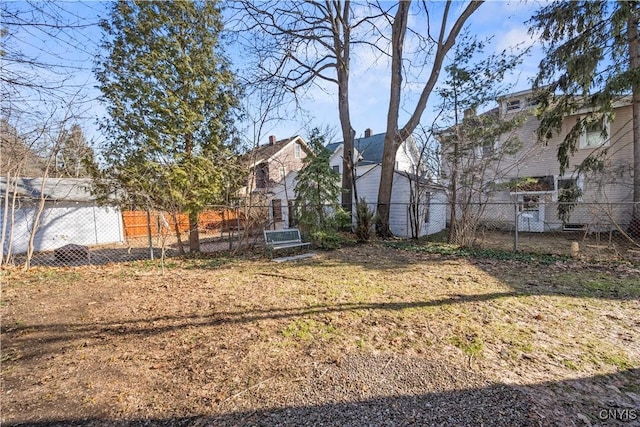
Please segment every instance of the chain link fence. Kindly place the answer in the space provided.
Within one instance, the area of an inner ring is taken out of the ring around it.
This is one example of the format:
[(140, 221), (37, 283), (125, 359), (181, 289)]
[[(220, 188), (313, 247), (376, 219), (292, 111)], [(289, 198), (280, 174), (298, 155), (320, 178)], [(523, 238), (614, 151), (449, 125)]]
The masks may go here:
[[(525, 198), (518, 203), (493, 203), (456, 205), (434, 202), (418, 205), (394, 204), (390, 206), (390, 230), (398, 239), (419, 239), (428, 242), (445, 242), (487, 249), (553, 254), (591, 260), (628, 260), (640, 263), (640, 230), (630, 230), (634, 203), (579, 203), (570, 205)], [(116, 207), (65, 203), (47, 203), (41, 210), (33, 203), (22, 202), (16, 206), (1, 210), (2, 226), (2, 264), (52, 266), (96, 265), (178, 255), (189, 252), (189, 223), (187, 214), (150, 211), (124, 211)], [(198, 224), (200, 251), (206, 253), (225, 251), (239, 253), (263, 246), (263, 230), (296, 227), (295, 208), (291, 201), (261, 206), (212, 206), (200, 214)], [(370, 212), (375, 213), (376, 205), (369, 205)]]

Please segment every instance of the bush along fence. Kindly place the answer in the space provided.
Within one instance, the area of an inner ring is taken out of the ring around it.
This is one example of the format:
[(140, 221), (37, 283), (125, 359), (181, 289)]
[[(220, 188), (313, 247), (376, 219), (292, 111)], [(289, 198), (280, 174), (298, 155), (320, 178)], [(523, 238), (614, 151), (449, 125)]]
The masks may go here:
[[(632, 229), (631, 222), (634, 203), (577, 203), (569, 205), (524, 198), (516, 203), (451, 204), (436, 202), (415, 205), (395, 203), (390, 206), (390, 230), (396, 238), (414, 240), (419, 244), (450, 244), (472, 248), (550, 254), (589, 260), (627, 260), (640, 263), (640, 231)], [(187, 214), (151, 211), (125, 211), (109, 206), (89, 206), (68, 203), (45, 205), (36, 223), (36, 208), (24, 203), (10, 211), (2, 210), (2, 264), (52, 266), (98, 264), (155, 258), (180, 254), (180, 246), (188, 251), (189, 231)], [(257, 206), (211, 206), (198, 216), (200, 252), (239, 251), (264, 244), (263, 230), (299, 228), (295, 203), (288, 201)], [(375, 216), (376, 205), (368, 204), (369, 212)], [(325, 210), (329, 216), (333, 208), (326, 205)], [(358, 227), (355, 215), (352, 229)]]

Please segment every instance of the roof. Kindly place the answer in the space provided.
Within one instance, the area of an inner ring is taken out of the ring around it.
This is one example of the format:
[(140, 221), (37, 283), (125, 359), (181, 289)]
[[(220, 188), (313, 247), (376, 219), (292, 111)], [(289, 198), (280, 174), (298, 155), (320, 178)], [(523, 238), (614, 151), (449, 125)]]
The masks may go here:
[[(430, 180), (428, 177), (424, 176), (420, 177), (414, 173), (406, 172), (407, 171), (394, 170), (394, 174), (395, 174), (408, 179), (412, 181), (419, 181), (420, 185), (427, 186), (433, 189), (440, 190), (444, 190), (444, 186), (441, 185)], [(356, 178), (358, 180), (362, 179), (362, 178), (374, 173), (375, 170), (382, 167), (379, 163), (361, 175)]]
[(326, 145), (326, 148), (331, 152), (329, 153), (334, 153), (336, 150), (342, 146), (342, 142), (339, 142), (335, 143), (331, 143)]
[(354, 147), (358, 152), (360, 157), (359, 160), (358, 165), (363, 166), (361, 165), (381, 164), (383, 156), (384, 148), (385, 133), (379, 133), (369, 137), (357, 138), (354, 141)]
[[(43, 178), (18, 178), (16, 191), (17, 195), (30, 198), (38, 199), (43, 195), (50, 200), (79, 201), (86, 202), (95, 200), (90, 191), (92, 180), (84, 178), (46, 178), (42, 188)], [(7, 185), (7, 181), (4, 177), (0, 179), (0, 192), (3, 193), (8, 190), (13, 190), (13, 185)]]
[(306, 144), (302, 138), (298, 135), (283, 139), (277, 141), (272, 144), (268, 143), (260, 146), (250, 151), (242, 157), (248, 160), (253, 164), (258, 164), (267, 161), (294, 140), (298, 139), (306, 149)]

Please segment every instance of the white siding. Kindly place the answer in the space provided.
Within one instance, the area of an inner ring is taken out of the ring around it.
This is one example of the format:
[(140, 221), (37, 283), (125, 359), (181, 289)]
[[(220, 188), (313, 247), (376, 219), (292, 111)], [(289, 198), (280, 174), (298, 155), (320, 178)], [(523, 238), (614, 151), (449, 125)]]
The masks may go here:
[[(57, 204), (45, 207), (40, 218), (40, 225), (35, 235), (34, 248), (36, 252), (53, 250), (67, 244), (96, 245), (123, 242), (122, 216), (118, 208), (108, 207), (88, 206), (80, 204), (76, 206)], [(13, 228), (8, 220), (7, 232), (3, 252), (7, 252), (9, 245), (9, 240), (13, 239), (11, 251), (13, 255), (27, 252), (29, 237), (32, 229), (35, 212), (35, 207), (24, 207), (16, 210)], [(0, 215), (5, 214), (0, 209)]]
[[(390, 210), (390, 228), (393, 235), (400, 237), (411, 237), (408, 206), (410, 199), (410, 181), (404, 176), (395, 172), (394, 177)], [(429, 223), (423, 223), (420, 232), (421, 236), (436, 233), (445, 228), (446, 216), (446, 196), (443, 191), (435, 190), (431, 192)], [(381, 174), (381, 167), (378, 165), (357, 180), (357, 189), (359, 198), (364, 198), (372, 210), (374, 210), (378, 200), (377, 198)], [(422, 219), (426, 215), (426, 211), (422, 210), (421, 215)]]

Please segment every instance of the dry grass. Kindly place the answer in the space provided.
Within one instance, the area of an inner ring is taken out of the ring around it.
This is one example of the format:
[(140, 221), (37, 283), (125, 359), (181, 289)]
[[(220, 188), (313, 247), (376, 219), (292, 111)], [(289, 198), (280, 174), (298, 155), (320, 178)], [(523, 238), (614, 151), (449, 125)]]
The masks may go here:
[[(304, 404), (300, 394), (321, 375), (353, 355), (376, 358), (382, 355), (439, 362), (461, 372), (475, 372), (490, 383), (524, 386), (548, 421), (561, 410), (593, 420), (607, 404), (602, 387), (614, 386), (619, 407), (637, 407), (640, 354), (640, 272), (628, 265), (600, 266), (560, 263), (549, 265), (492, 259), (463, 259), (370, 245), (347, 248), (298, 262), (277, 264), (263, 259), (230, 259), (170, 260), (167, 273), (163, 276), (157, 263), (148, 262), (62, 269), (4, 270), (2, 292), (2, 423), (92, 419), (126, 420), (210, 416)], [(443, 391), (479, 386), (445, 382), (436, 389)], [(585, 378), (578, 386), (565, 386), (576, 378)], [(366, 396), (384, 392), (373, 389)]]

